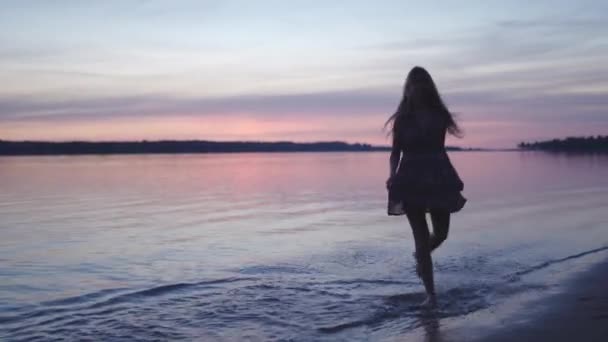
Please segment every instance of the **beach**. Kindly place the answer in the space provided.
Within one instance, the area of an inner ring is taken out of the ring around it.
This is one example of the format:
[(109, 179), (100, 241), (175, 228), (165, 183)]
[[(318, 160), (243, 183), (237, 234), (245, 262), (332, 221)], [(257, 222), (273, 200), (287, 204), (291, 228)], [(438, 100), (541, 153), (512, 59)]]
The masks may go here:
[(524, 312), (506, 322), (503, 327), (485, 337), (473, 340), (478, 342), (493, 341), (499, 342), (516, 341), (571, 341), (602, 342), (608, 340), (608, 259), (566, 283), (562, 292), (529, 304), (535, 308), (528, 312)]

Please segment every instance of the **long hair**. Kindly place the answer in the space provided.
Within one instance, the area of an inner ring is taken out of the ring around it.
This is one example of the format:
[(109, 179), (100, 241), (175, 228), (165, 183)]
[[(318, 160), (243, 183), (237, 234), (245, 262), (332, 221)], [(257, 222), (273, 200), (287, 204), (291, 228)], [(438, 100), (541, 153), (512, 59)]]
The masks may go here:
[(430, 74), (423, 67), (415, 66), (408, 74), (404, 87), (403, 96), (394, 114), (391, 115), (384, 125), (385, 128), (392, 124), (390, 133), (395, 137), (408, 119), (416, 119), (415, 116), (420, 115), (420, 111), (425, 111), (439, 116), (443, 120), (449, 134), (453, 135), (457, 137), (462, 137), (462, 132), (455, 120), (453, 115), (447, 108), (442, 99)]

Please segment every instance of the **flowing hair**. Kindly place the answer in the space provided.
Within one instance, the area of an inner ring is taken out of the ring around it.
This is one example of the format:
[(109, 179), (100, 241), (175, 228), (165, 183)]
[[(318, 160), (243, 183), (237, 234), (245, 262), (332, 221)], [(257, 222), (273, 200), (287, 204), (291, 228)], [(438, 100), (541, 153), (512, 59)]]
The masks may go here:
[(385, 129), (392, 124), (389, 134), (395, 138), (405, 122), (415, 118), (416, 113), (422, 110), (426, 110), (440, 116), (444, 123), (449, 134), (458, 137), (462, 137), (462, 131), (456, 122), (453, 114), (447, 108), (442, 99), (430, 74), (423, 67), (415, 66), (408, 74), (404, 88), (403, 96), (395, 112), (389, 118), (384, 125)]

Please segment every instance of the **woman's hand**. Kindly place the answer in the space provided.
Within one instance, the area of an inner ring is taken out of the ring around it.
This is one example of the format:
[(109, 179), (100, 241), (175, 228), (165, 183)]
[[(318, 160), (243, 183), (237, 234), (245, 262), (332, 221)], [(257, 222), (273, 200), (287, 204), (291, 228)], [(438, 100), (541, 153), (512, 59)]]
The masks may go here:
[(391, 176), (387, 179), (386, 184), (386, 189), (389, 190), (392, 185), (394, 177), (395, 176)]

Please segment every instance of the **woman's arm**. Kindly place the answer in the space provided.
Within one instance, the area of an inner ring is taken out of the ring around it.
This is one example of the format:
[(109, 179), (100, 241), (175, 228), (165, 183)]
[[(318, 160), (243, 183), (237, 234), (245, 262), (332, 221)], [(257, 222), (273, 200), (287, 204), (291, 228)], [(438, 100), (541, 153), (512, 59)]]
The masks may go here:
[(398, 166), (400, 161), (401, 155), (401, 150), (399, 146), (396, 142), (395, 138), (393, 138), (393, 141), (392, 148), (389, 160), (390, 168), (390, 175), (386, 182), (386, 186), (388, 190), (392, 184), (393, 178), (396, 174)]
[(393, 144), (389, 160), (390, 166), (390, 177), (392, 177), (396, 174), (398, 166), (400, 161), (401, 155), (401, 151), (399, 147), (395, 146), (395, 144)]
[(389, 160), (390, 173), (389, 180), (396, 174), (397, 170), (401, 157), (401, 148), (395, 135), (393, 133), (392, 146), (391, 152)]

